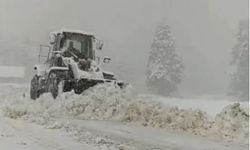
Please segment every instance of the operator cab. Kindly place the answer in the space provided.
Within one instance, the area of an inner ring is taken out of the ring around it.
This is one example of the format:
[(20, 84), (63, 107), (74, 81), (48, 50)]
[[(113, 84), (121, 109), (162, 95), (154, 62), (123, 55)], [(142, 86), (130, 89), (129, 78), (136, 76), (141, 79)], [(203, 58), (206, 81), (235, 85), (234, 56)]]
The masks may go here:
[(66, 31), (61, 31), (55, 34), (55, 39), (53, 51), (59, 51), (68, 58), (70, 54), (66, 52), (69, 51), (71, 51), (77, 57), (81, 59), (89, 59), (94, 60), (95, 58), (95, 52), (93, 48), (93, 43), (95, 39), (93, 35), (89, 34), (85, 34), (80, 32)]

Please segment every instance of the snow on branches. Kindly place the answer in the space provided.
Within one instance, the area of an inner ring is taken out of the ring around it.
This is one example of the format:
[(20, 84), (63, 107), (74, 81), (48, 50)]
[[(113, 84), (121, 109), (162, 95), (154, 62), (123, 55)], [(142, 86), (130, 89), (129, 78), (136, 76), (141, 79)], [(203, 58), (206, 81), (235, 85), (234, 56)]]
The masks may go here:
[(248, 100), (249, 94), (249, 87), (248, 83), (249, 79), (249, 24), (248, 20), (245, 20), (240, 22), (239, 29), (237, 36), (237, 42), (232, 51), (232, 60), (231, 64), (235, 69), (233, 73), (231, 73), (231, 82), (230, 87), (231, 89), (230, 94), (237, 97), (241, 100)]
[(182, 72), (184, 68), (182, 62), (176, 53), (175, 48), (175, 40), (172, 35), (170, 29), (170, 27), (166, 25), (160, 25), (156, 30), (152, 45), (151, 46), (151, 50), (149, 56), (147, 68), (147, 84), (150, 90), (151, 90), (159, 94), (170, 96), (172, 96), (176, 94), (177, 90), (177, 86), (181, 81), (182, 76)]

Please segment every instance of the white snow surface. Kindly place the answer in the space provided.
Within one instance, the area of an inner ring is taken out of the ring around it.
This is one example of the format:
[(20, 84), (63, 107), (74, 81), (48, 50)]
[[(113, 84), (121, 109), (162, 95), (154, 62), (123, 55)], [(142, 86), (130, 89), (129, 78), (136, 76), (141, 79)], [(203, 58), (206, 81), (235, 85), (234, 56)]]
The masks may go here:
[[(76, 143), (95, 149), (193, 149), (248, 149), (248, 136), (249, 132), (248, 127), (249, 114), (245, 107), (246, 103), (240, 103), (229, 101), (227, 103), (214, 101), (203, 101), (179, 99), (172, 99), (146, 95), (136, 95), (131, 87), (122, 90), (110, 84), (101, 84), (87, 90), (81, 95), (76, 95), (72, 92), (66, 93), (60, 93), (60, 95), (55, 101), (50, 94), (45, 94), (35, 101), (29, 99), (28, 88), (23, 86), (4, 85), (0, 94), (0, 107), (4, 116), (9, 118), (16, 119), (10, 121), (25, 122), (33, 122), (39, 125), (46, 127), (46, 129), (37, 130), (44, 136), (43, 131), (52, 130), (60, 131), (68, 133), (77, 139)], [(28, 126), (36, 128), (34, 124)], [(7, 143), (2, 143), (0, 138), (0, 145)], [(194, 101), (198, 105), (191, 105), (191, 103), (195, 104)], [(214, 107), (215, 112), (211, 113)]]
[(0, 66), (0, 71), (1, 69), (0, 74), (0, 78), (8, 78), (6, 77), (10, 78), (8, 77), (19, 78), (24, 78), (25, 72), (25, 67), (23, 66)]

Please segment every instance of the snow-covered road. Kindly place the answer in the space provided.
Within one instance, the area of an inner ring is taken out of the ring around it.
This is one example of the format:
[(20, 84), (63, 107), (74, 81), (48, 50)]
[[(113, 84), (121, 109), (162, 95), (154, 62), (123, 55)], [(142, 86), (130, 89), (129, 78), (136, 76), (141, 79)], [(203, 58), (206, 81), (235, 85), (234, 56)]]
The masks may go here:
[(220, 141), (219, 139), (214, 139), (202, 137), (175, 131), (158, 129), (154, 128), (137, 126), (136, 125), (126, 124), (120, 122), (108, 121), (99, 121), (77, 120), (71, 120), (73, 124), (76, 124), (82, 128), (88, 131), (92, 131), (97, 133), (100, 135), (111, 137), (110, 138), (115, 141), (117, 140), (123, 141), (123, 144), (133, 146), (137, 149), (156, 149), (167, 150), (165, 149), (174, 150), (180, 149), (187, 150), (206, 150), (210, 149), (227, 150), (236, 150), (234, 149), (240, 150), (247, 149), (247, 147), (243, 145), (239, 145)]
[(138, 126), (123, 124), (125, 123), (110, 121), (97, 121), (79, 120), (57, 119), (61, 122), (70, 122), (82, 130), (77, 134), (70, 134), (69, 132), (58, 129), (48, 129), (43, 126), (38, 125), (21, 120), (17, 120), (0, 117), (0, 149), (4, 150), (72, 150), (89, 149), (87, 150), (106, 149), (119, 149), (152, 150), (150, 149), (165, 150), (167, 149), (172, 150), (216, 150), (243, 150), (248, 148), (247, 145), (242, 145), (232, 144), (224, 142), (220, 142), (215, 139), (211, 139), (197, 136), (170, 131), (151, 128), (146, 128)]
[(93, 150), (97, 149), (96, 147), (81, 143), (75, 141), (65, 133), (58, 130), (50, 130), (38, 125), (34, 124), (28, 123), (22, 120), (15, 120), (1, 117), (0, 118), (0, 149), (3, 150), (75, 150), (86, 149)]

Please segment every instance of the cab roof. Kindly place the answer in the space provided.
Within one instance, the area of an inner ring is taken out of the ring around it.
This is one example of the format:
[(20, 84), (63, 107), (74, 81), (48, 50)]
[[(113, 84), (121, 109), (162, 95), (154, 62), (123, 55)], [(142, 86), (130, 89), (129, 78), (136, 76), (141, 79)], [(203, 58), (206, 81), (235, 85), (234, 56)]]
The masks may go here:
[(93, 33), (89, 33), (84, 31), (78, 30), (64, 29), (60, 29), (60, 30), (52, 32), (51, 34), (55, 34), (56, 36), (56, 34), (71, 33), (79, 34), (86, 35), (94, 37), (94, 34)]

